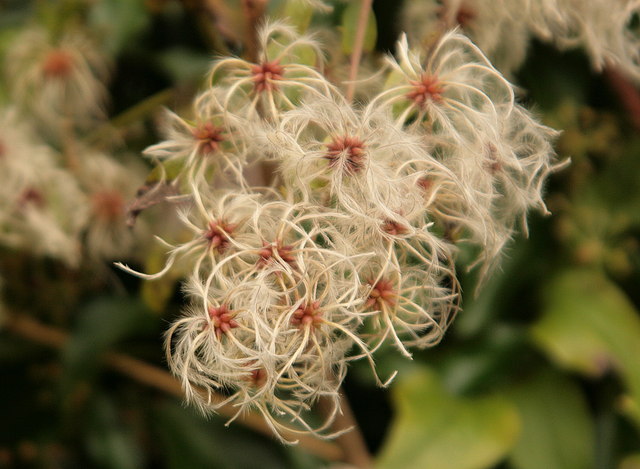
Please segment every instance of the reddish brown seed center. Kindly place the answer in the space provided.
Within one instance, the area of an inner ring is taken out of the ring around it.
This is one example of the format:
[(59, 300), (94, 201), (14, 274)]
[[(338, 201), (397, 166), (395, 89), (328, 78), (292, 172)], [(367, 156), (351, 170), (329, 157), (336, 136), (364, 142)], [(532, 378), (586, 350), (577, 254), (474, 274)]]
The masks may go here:
[(229, 243), (230, 237), (236, 227), (236, 224), (230, 224), (221, 219), (220, 221), (214, 220), (209, 223), (209, 227), (207, 231), (205, 231), (204, 236), (208, 241), (212, 249), (215, 249), (219, 252), (223, 252), (227, 247)]
[(224, 304), (216, 308), (212, 306), (208, 308), (208, 313), (211, 324), (214, 328), (216, 336), (220, 339), (222, 335), (227, 333), (232, 329), (238, 327), (238, 323), (233, 318), (234, 312), (229, 310), (228, 306)]
[(274, 243), (264, 243), (262, 249), (257, 253), (260, 257), (257, 264), (261, 266), (266, 266), (271, 262), (280, 260), (292, 266), (295, 266), (295, 258), (293, 252), (293, 246), (287, 245), (284, 246), (278, 241)]
[(382, 231), (390, 235), (395, 236), (401, 236), (406, 234), (409, 232), (408, 228), (404, 225), (395, 221), (391, 220), (387, 220), (382, 223), (381, 227)]
[(319, 326), (322, 322), (322, 312), (319, 308), (321, 302), (315, 301), (302, 306), (302, 305), (292, 314), (291, 323), (302, 328), (309, 326)]
[(488, 170), (491, 175), (495, 175), (502, 170), (502, 165), (497, 159), (493, 158), (494, 159), (489, 159), (485, 164), (486, 169)]
[(370, 292), (365, 304), (365, 308), (382, 309), (384, 306), (391, 307), (395, 306), (397, 296), (392, 282), (383, 278), (374, 284), (372, 280), (368, 283), (373, 287)]
[(484, 164), (484, 166), (491, 175), (495, 175), (502, 170), (502, 164), (498, 156), (498, 152), (496, 146), (492, 143), (488, 143), (486, 146), (486, 158)]
[(456, 14), (456, 22), (463, 28), (468, 26), (474, 19), (476, 15), (474, 11), (465, 5), (462, 5), (458, 10)]
[(46, 200), (43, 193), (38, 189), (30, 187), (24, 190), (18, 199), (17, 203), (20, 208), (23, 208), (29, 205), (42, 209), (46, 204)]
[(258, 368), (250, 372), (250, 380), (254, 387), (262, 387), (266, 382), (267, 378), (267, 374), (265, 368)]
[(424, 74), (420, 79), (421, 80), (409, 81), (413, 88), (406, 96), (409, 100), (414, 102), (418, 106), (423, 106), (428, 102), (435, 102), (437, 103), (442, 101), (443, 85), (441, 84), (436, 76)]
[(214, 153), (219, 150), (221, 141), (224, 141), (223, 135), (223, 129), (214, 125), (212, 122), (207, 122), (200, 125), (193, 130), (192, 134), (194, 139), (198, 141), (198, 148), (201, 153), (206, 154)]
[(277, 88), (277, 84), (273, 82), (283, 79), (284, 67), (277, 61), (273, 61), (271, 62), (265, 62), (261, 64), (253, 65), (250, 70), (253, 75), (252, 80), (254, 84), (255, 92), (272, 91)]
[(121, 218), (125, 211), (125, 202), (123, 196), (118, 192), (114, 190), (103, 190), (93, 194), (91, 198), (93, 212), (97, 218), (107, 222), (114, 222)]
[(418, 179), (417, 182), (418, 187), (424, 191), (425, 192), (429, 192), (431, 189), (433, 185), (433, 180), (428, 176), (423, 176)]
[(465, 4), (460, 5), (452, 18), (448, 15), (451, 10), (451, 6), (447, 2), (443, 2), (444, 4), (439, 8), (438, 15), (440, 19), (449, 22), (449, 17), (456, 23), (448, 25), (453, 28), (456, 24), (461, 26), (463, 28), (467, 27), (475, 18), (477, 16), (476, 13), (469, 5)]
[(49, 78), (59, 79), (63, 79), (68, 77), (72, 71), (74, 64), (73, 57), (67, 52), (63, 50), (57, 49), (48, 53), (42, 65), (42, 70), (45, 76)]
[(329, 160), (329, 167), (333, 168), (337, 166), (341, 165), (348, 174), (355, 174), (364, 168), (366, 155), (365, 148), (365, 144), (359, 139), (355, 137), (344, 136), (335, 138), (332, 142), (327, 145), (327, 152), (323, 157)]

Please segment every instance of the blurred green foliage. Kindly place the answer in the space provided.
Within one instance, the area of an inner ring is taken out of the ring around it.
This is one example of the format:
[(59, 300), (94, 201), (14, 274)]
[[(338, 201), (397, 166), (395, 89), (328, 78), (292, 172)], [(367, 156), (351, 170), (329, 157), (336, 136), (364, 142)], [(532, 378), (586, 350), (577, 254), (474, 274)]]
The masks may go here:
[[(503, 266), (476, 292), (474, 273), (463, 274), (464, 308), (440, 347), (415, 354), (413, 363), (403, 362), (391, 348), (379, 358), (381, 370), (400, 369), (400, 375), (389, 391), (376, 390), (369, 373), (354, 365), (346, 387), (371, 448), (378, 468), (479, 469), (631, 469), (640, 467), (640, 246), (640, 140), (603, 78), (592, 72), (580, 50), (563, 54), (536, 42), (516, 80), (547, 124), (564, 130), (556, 145), (561, 156), (572, 156), (572, 166), (555, 176), (546, 193), (553, 217), (531, 219), (530, 239), (517, 238), (509, 248)], [(162, 367), (162, 331), (181, 308), (176, 278), (145, 285), (114, 271), (95, 279), (5, 250), (0, 256), (8, 305), (68, 330), (71, 337), (61, 355), (2, 330), (0, 344), (0, 467), (135, 468), (312, 468), (326, 464), (296, 448), (285, 447), (236, 424), (226, 429), (221, 418), (204, 419), (179, 401), (107, 370), (101, 357), (108, 350), (120, 350)], [(117, 68), (111, 86), (113, 119), (120, 124), (129, 147), (139, 151), (155, 140), (152, 121), (159, 104), (138, 108), (132, 119), (124, 119), (122, 112), (169, 87), (175, 90), (160, 102), (174, 106), (185, 105), (215, 53), (238, 50), (237, 37), (222, 37), (204, 20), (196, 2), (104, 0), (95, 2), (0, 1), (0, 55), (18, 31), (31, 21), (58, 22), (71, 16), (100, 32)], [(344, 53), (350, 52), (359, 2), (352, 2), (330, 18), (342, 30)], [(375, 38), (397, 33), (395, 16), (386, 14), (371, 19), (365, 50), (373, 49)], [(312, 21), (306, 10), (276, 1), (272, 11), (284, 8), (303, 27)], [(227, 30), (242, 22), (240, 2), (220, 2), (228, 6)], [(375, 10), (388, 12), (394, 1), (378, 1)], [(150, 271), (161, 262), (156, 252), (147, 262)], [(9, 99), (0, 81), (0, 103)], [(378, 50), (389, 46), (378, 41)]]
[(497, 396), (485, 396), (478, 398), (459, 398), (448, 393), (439, 381), (437, 374), (425, 368), (402, 376), (393, 391), (393, 398), (397, 413), (386, 443), (381, 452), (377, 466), (382, 469), (400, 467), (411, 469), (434, 467), (445, 469), (477, 469), (491, 466), (504, 457), (516, 440), (520, 426), (520, 420), (515, 408), (509, 401)]

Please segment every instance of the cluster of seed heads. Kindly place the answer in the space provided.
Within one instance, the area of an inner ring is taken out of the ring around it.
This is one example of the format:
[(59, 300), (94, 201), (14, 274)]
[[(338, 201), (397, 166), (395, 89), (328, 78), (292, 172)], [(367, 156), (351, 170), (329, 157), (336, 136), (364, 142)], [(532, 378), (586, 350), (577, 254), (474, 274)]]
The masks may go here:
[[(545, 211), (540, 189), (546, 176), (558, 166), (550, 142), (556, 134), (515, 103), (513, 88), (467, 38), (454, 31), (445, 34), (424, 53), (413, 52), (404, 37), (398, 43), (397, 58), (388, 57), (384, 83), (365, 104), (352, 105), (323, 73), (323, 52), (316, 41), (279, 22), (262, 28), (257, 64), (237, 58), (222, 58), (212, 65), (207, 89), (195, 99), (190, 121), (167, 112), (166, 139), (145, 152), (158, 161), (180, 193), (178, 214), (188, 236), (185, 242), (167, 245), (167, 262), (159, 273), (145, 274), (120, 266), (144, 278), (155, 279), (176, 268), (186, 273), (185, 291), (190, 304), (166, 334), (166, 354), (171, 371), (181, 380), (189, 400), (207, 412), (229, 403), (241, 411), (258, 410), (277, 433), (288, 430), (331, 436), (331, 423), (339, 407), (338, 392), (350, 361), (367, 359), (379, 384), (384, 386), (393, 376), (378, 377), (373, 356), (387, 343), (409, 358), (411, 347), (424, 348), (438, 343), (459, 308), (460, 292), (454, 267), (459, 249), (473, 247), (481, 276), (489, 272), (519, 223), (524, 227), (527, 209), (535, 207)], [(315, 402), (321, 398), (334, 405), (323, 420), (307, 418)]]
[(127, 199), (133, 196), (145, 169), (139, 162), (120, 152), (117, 157), (104, 147), (97, 148), (89, 143), (88, 133), (109, 128), (103, 106), (106, 95), (109, 61), (86, 32), (75, 27), (64, 27), (58, 35), (34, 25), (17, 34), (8, 47), (2, 72), (7, 84), (7, 103), (0, 103), (0, 173), (4, 176), (0, 188), (0, 246), (18, 250), (37, 257), (48, 257), (75, 269), (86, 266), (102, 269), (105, 260), (134, 258), (138, 240), (148, 236), (143, 222), (134, 231), (127, 228), (125, 221)]

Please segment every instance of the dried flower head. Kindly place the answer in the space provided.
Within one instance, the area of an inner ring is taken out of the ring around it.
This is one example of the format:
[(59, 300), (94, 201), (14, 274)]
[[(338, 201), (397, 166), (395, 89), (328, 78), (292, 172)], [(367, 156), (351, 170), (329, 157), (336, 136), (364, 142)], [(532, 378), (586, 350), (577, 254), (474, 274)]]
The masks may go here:
[(58, 131), (63, 120), (73, 121), (75, 125), (88, 126), (98, 118), (103, 118), (103, 107), (106, 93), (104, 84), (108, 74), (109, 62), (100, 52), (101, 51), (85, 32), (78, 30), (68, 30), (58, 38), (54, 39), (53, 35), (42, 29), (32, 28), (26, 30), (15, 38), (5, 60), (8, 82), (16, 103), (39, 118), (52, 130)]
[(563, 49), (581, 47), (586, 51), (595, 69), (599, 70), (608, 65), (615, 65), (636, 81), (640, 80), (640, 31), (638, 30), (637, 19), (640, 12), (640, 3), (636, 0), (594, 0), (587, 2), (572, 0), (556, 0), (547, 2), (526, 1), (528, 24), (534, 34), (544, 40), (550, 41)]
[(57, 165), (58, 159), (53, 150), (39, 142), (34, 131), (25, 123), (20, 121), (15, 110), (1, 110), (0, 115), (0, 140), (3, 150), (0, 160), (0, 171), (3, 175), (3, 183), (0, 188), (0, 243), (12, 247), (29, 251), (35, 254), (53, 257), (73, 266), (79, 264), (81, 253), (80, 235), (88, 219), (87, 199), (73, 175)]
[[(374, 354), (387, 342), (410, 358), (410, 347), (424, 348), (438, 344), (460, 307), (460, 289), (455, 272), (459, 243), (475, 245), (484, 274), (491, 268), (519, 223), (525, 227), (528, 208), (544, 209), (540, 191), (547, 175), (558, 167), (551, 144), (555, 132), (539, 123), (515, 102), (513, 88), (470, 40), (456, 31), (446, 33), (423, 54), (412, 51), (405, 36), (400, 39), (397, 59), (390, 57), (386, 87), (361, 107), (349, 103), (323, 76), (318, 43), (281, 23), (271, 23), (262, 30), (257, 64), (234, 58), (221, 59), (211, 67), (209, 87), (195, 99), (192, 122), (168, 113), (167, 139), (145, 152), (161, 161), (166, 178), (176, 178), (183, 207), (178, 211), (185, 233), (183, 241), (167, 246), (166, 266), (155, 274), (142, 274), (120, 264), (123, 269), (147, 279), (159, 278), (180, 263), (189, 305), (166, 334), (167, 362), (186, 390), (187, 398), (206, 413), (230, 403), (241, 413), (252, 408), (262, 414), (276, 434), (288, 430), (331, 436), (330, 425), (339, 409), (339, 389), (350, 361), (367, 359), (379, 384), (386, 385), (376, 374)], [(276, 169), (270, 187), (255, 187), (248, 174), (261, 163)], [(306, 417), (320, 397), (334, 404), (325, 421), (313, 426)], [(458, 12), (459, 21), (472, 22), (475, 16)]]
[(250, 145), (249, 134), (258, 132), (254, 129), (256, 124), (224, 111), (217, 99), (212, 93), (204, 93), (195, 100), (193, 108), (193, 121), (187, 120), (169, 111), (166, 112), (164, 120), (164, 133), (167, 140), (145, 149), (145, 155), (161, 161), (165, 170), (165, 178), (177, 179), (187, 186), (183, 189), (188, 190), (188, 184), (202, 184), (212, 171), (217, 176), (224, 174), (224, 180), (221, 176), (219, 183), (224, 183), (230, 174), (236, 185), (245, 185), (243, 169), (246, 165)]
[(133, 197), (144, 174), (144, 168), (130, 161), (119, 162), (111, 156), (103, 154), (87, 153), (81, 162), (77, 177), (84, 190), (88, 200), (88, 212), (89, 216), (85, 230), (85, 244), (88, 257), (94, 259), (114, 259), (131, 258), (140, 246), (138, 242), (148, 236), (147, 225), (141, 220), (133, 229), (127, 225), (126, 217), (128, 201)]
[(388, 62), (393, 71), (392, 75), (395, 79), (387, 90), (374, 99), (388, 105), (399, 104), (406, 108), (397, 119), (403, 123), (428, 124), (430, 130), (457, 145), (464, 145), (477, 139), (478, 133), (497, 125), (503, 118), (507, 118), (514, 105), (514, 93), (511, 85), (491, 64), (482, 52), (466, 37), (454, 30), (445, 34), (433, 45), (424, 57), (410, 49), (406, 36), (402, 36), (398, 44), (397, 54), (400, 60), (389, 58)]
[(424, 1), (405, 2), (401, 15), (402, 22), (410, 42), (416, 44), (432, 42), (435, 35), (458, 27), (466, 35), (490, 58), (492, 63), (504, 74), (508, 76), (520, 66), (525, 58), (530, 35), (526, 22), (526, 0), (426, 0)]
[[(223, 108), (227, 109), (234, 108), (237, 114), (251, 118), (257, 113), (259, 106), (263, 115), (267, 115), (272, 119), (278, 119), (281, 111), (294, 108), (301, 95), (310, 95), (316, 98), (330, 96), (336, 93), (335, 88), (327, 81), (322, 72), (323, 53), (319, 45), (312, 37), (299, 35), (294, 29), (282, 22), (272, 22), (265, 25), (259, 33), (259, 47), (257, 63), (253, 63), (237, 58), (225, 58), (216, 62), (209, 72), (210, 83), (221, 91)], [(304, 61), (310, 62), (307, 66)]]

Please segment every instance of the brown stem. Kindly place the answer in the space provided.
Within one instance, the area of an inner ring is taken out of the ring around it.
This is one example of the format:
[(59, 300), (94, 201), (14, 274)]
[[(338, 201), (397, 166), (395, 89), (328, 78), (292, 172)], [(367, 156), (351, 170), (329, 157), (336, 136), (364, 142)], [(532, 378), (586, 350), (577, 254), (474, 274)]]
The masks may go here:
[(617, 97), (621, 105), (626, 111), (631, 124), (635, 130), (640, 131), (640, 91), (631, 81), (613, 65), (609, 64), (604, 69), (603, 73)]
[(257, 34), (260, 22), (264, 14), (268, 0), (242, 0), (241, 3), (245, 19), (245, 30), (244, 41), (245, 51), (244, 55), (247, 60), (254, 63), (258, 61), (259, 45), (258, 36)]
[(223, 55), (230, 55), (230, 51), (224, 41), (223, 36), (225, 31), (221, 31), (220, 25), (225, 23), (224, 16), (229, 14), (229, 10), (215, 0), (210, 1), (204, 0), (180, 0), (186, 10), (192, 13), (193, 17), (197, 23), (198, 28), (202, 31), (204, 38), (208, 41), (210, 48), (214, 51)]
[[(333, 421), (332, 428), (335, 432), (339, 432), (348, 429), (350, 430), (337, 437), (335, 441), (342, 450), (344, 455), (344, 461), (360, 469), (369, 469), (373, 467), (372, 458), (346, 396), (342, 390), (340, 393), (340, 410)], [(318, 409), (323, 415), (327, 416), (331, 415), (334, 409), (334, 403), (328, 399), (320, 399), (318, 403)]]
[(78, 152), (73, 121), (69, 115), (71, 114), (67, 113), (66, 116), (61, 118), (61, 129), (62, 151), (65, 161), (65, 165), (70, 172), (75, 173), (79, 170), (80, 161), (78, 156)]
[(354, 42), (354, 48), (351, 57), (349, 75), (349, 82), (347, 86), (346, 95), (347, 100), (350, 101), (353, 99), (355, 92), (355, 80), (357, 79), (358, 71), (362, 56), (366, 31), (373, 0), (361, 0), (362, 2), (359, 13), (355, 39)]
[[(110, 368), (136, 381), (180, 398), (185, 397), (179, 381), (166, 371), (137, 359), (117, 352), (107, 352), (104, 357), (104, 363)], [(37, 343), (58, 349), (64, 348), (69, 340), (69, 334), (56, 328), (41, 323), (24, 315), (9, 315), (3, 325), (6, 329), (19, 336)], [(288, 434), (283, 431), (283, 436), (288, 439), (298, 439), (300, 446), (310, 453), (329, 461), (343, 461), (344, 453), (338, 445), (309, 436)], [(265, 435), (273, 436), (273, 432), (265, 422), (262, 417), (254, 413), (246, 413), (237, 419), (243, 425)], [(237, 409), (231, 405), (225, 405), (217, 410), (220, 415), (230, 418), (236, 414)], [(223, 396), (213, 395), (211, 400), (215, 403), (224, 400)]]

